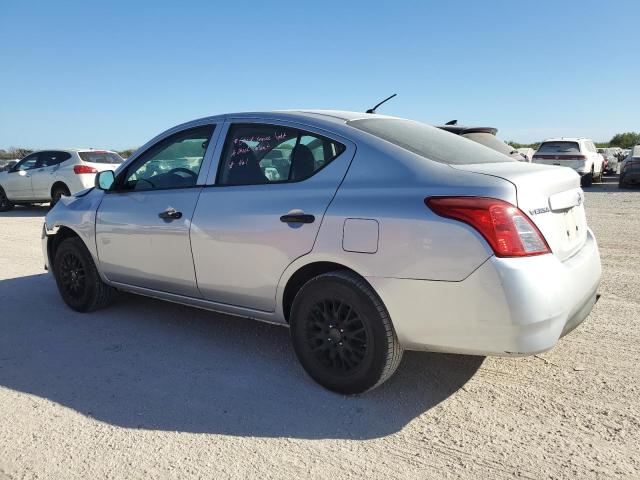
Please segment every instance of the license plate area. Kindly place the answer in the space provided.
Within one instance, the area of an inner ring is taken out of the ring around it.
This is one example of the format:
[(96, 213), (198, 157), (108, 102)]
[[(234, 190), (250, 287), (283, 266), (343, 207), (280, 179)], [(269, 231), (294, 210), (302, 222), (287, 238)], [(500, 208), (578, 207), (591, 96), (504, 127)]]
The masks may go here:
[(579, 236), (579, 232), (578, 221), (576, 217), (576, 211), (575, 207), (564, 212), (564, 221), (566, 244), (570, 246), (574, 244), (578, 241)]

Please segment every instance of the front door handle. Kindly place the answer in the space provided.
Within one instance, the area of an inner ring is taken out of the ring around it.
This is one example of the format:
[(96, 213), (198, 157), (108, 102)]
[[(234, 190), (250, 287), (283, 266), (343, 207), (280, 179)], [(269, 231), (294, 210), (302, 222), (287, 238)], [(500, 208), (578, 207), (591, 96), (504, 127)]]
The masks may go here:
[(182, 212), (177, 211), (172, 208), (170, 208), (158, 214), (159, 217), (163, 219), (180, 219), (182, 216)]
[(315, 217), (311, 214), (297, 213), (290, 213), (280, 217), (280, 220), (285, 223), (312, 223), (315, 221)]

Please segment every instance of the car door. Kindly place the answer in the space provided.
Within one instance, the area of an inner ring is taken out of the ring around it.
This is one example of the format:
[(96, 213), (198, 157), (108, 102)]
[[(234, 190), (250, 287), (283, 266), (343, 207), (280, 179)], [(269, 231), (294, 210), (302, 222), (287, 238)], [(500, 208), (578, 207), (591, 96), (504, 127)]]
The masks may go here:
[(51, 199), (51, 190), (56, 172), (59, 168), (61, 163), (71, 158), (71, 154), (67, 152), (57, 151), (45, 151), (40, 153), (35, 166), (32, 170), (31, 179), (34, 199)]
[(158, 291), (193, 297), (200, 297), (196, 284), (189, 234), (192, 217), (210, 160), (211, 140), (216, 125), (205, 124), (181, 130), (164, 137), (126, 165), (118, 175), (111, 190), (106, 192), (97, 212), (96, 221), (96, 238), (99, 261), (102, 272), (111, 281)]
[(32, 177), (33, 170), (38, 161), (39, 151), (27, 156), (17, 164), (7, 174), (3, 187), (8, 198), (12, 200), (33, 200)]
[(291, 262), (312, 250), (324, 214), (346, 172), (355, 152), (355, 146), (347, 140), (322, 132), (315, 132), (291, 123), (261, 123), (256, 121), (228, 124), (225, 142), (219, 147), (218, 162), (215, 184), (204, 188), (195, 211), (191, 233), (192, 248), (199, 290), (205, 299), (219, 303), (270, 312), (275, 310), (276, 289), (281, 275)]

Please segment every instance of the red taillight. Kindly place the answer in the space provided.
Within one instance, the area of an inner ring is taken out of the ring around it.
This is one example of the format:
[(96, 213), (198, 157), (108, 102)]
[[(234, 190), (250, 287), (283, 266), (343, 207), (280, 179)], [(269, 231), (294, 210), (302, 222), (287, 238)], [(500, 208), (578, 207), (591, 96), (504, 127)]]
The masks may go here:
[(99, 172), (96, 168), (86, 165), (75, 165), (73, 169), (75, 174), (94, 174)]
[(481, 197), (430, 197), (425, 199), (425, 204), (437, 215), (466, 223), (476, 229), (487, 241), (497, 256), (502, 257), (523, 257), (550, 253), (550, 249), (542, 234), (523, 212), (510, 203), (497, 199)]

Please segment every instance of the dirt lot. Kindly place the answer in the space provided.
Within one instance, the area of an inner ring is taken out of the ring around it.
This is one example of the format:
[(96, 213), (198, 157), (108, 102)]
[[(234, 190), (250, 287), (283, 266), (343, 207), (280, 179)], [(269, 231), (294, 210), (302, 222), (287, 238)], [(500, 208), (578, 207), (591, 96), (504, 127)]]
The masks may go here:
[(589, 222), (599, 241), (604, 269), (600, 300), (586, 322), (547, 354), (524, 358), (485, 358), (408, 352), (394, 378), (373, 392), (353, 399), (326, 392), (306, 377), (290, 349), (286, 329), (128, 295), (110, 309), (87, 315), (76, 314), (62, 304), (51, 278), (43, 272), (39, 241), (44, 208), (21, 208), (0, 215), (0, 479), (61, 478), (320, 478), (362, 477), (367, 478), (640, 478), (640, 190), (618, 191), (616, 179), (587, 190), (586, 201)]

